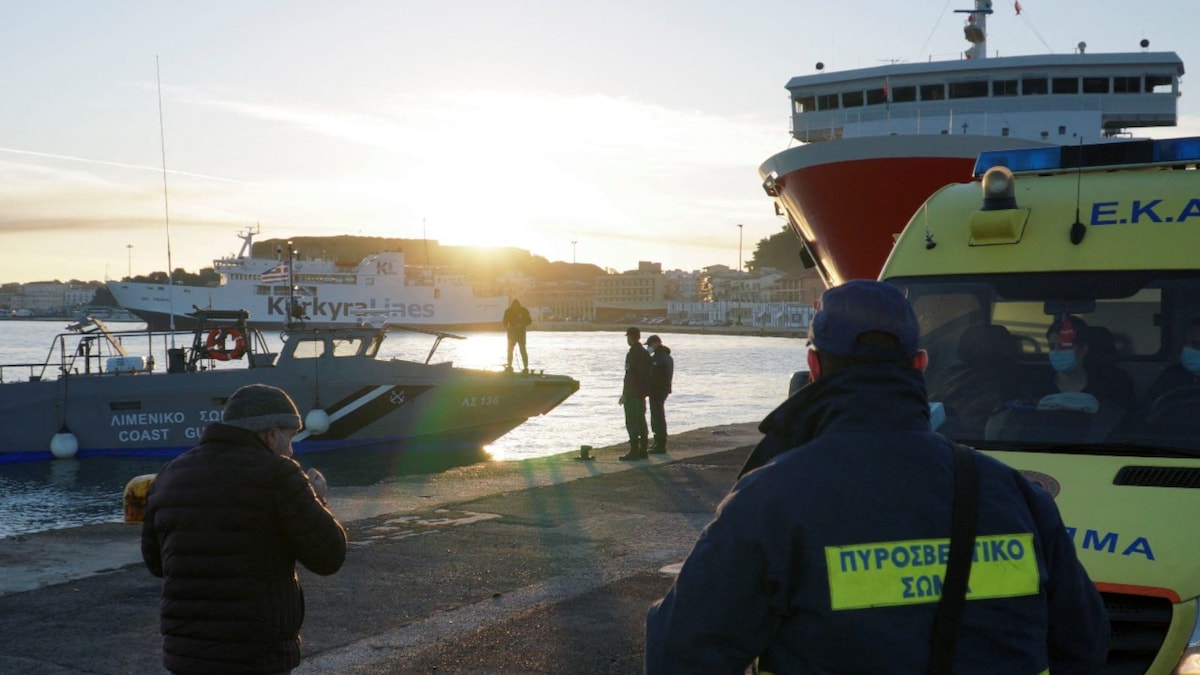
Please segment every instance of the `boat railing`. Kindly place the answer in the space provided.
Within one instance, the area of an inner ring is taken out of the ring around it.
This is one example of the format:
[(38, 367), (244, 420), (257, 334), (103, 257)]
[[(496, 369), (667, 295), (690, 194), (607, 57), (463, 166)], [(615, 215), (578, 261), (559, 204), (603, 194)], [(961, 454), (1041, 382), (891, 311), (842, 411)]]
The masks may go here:
[[(1003, 121), (1006, 115), (1062, 112), (1099, 113), (1103, 118), (1104, 128), (1154, 126), (1174, 123), (1177, 118), (1174, 96), (1168, 95), (1147, 95), (1132, 97), (1109, 95), (1047, 96), (1001, 97), (896, 103), (886, 106), (859, 107), (797, 113), (792, 116), (792, 136), (803, 142), (812, 142), (859, 135), (853, 128), (870, 125), (873, 130), (861, 135), (879, 135), (874, 129), (887, 124), (911, 126), (913, 119), (921, 120), (920, 129), (929, 134), (941, 133), (938, 122), (942, 120), (955, 120), (954, 127), (966, 116), (986, 116), (995, 120), (995, 130), (1014, 125)], [(956, 128), (947, 133), (959, 133)], [(984, 134), (994, 133), (985, 129)]]
[(450, 339), (465, 340), (467, 337), (438, 330), (427, 329), (415, 326), (401, 325), (388, 325), (385, 330), (390, 331), (398, 331), (419, 333), (434, 336), (435, 340), (424, 362), (427, 366), (430, 363), (435, 353), (442, 341), (448, 338)]

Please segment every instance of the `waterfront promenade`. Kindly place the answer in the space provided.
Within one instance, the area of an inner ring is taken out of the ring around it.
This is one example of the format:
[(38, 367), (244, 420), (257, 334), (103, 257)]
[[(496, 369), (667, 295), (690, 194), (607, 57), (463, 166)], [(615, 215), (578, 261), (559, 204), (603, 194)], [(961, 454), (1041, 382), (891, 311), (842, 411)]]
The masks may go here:
[[(622, 446), (594, 449), (595, 461), (579, 461), (578, 452), (514, 462), (479, 464), (436, 474), (403, 477), (372, 487), (334, 489), (329, 503), (349, 531), (351, 545), (344, 568), (334, 577), (318, 577), (300, 569), (308, 613), (302, 633), (305, 659), (297, 673), (641, 673), (645, 609), (670, 586), (672, 567), (682, 561), (760, 435), (754, 422), (688, 431), (674, 438), (668, 454), (643, 462), (619, 462)], [(159, 582), (141, 566), (136, 525), (116, 523), (0, 539), (0, 672), (73, 673), (161, 672), (157, 615)]]

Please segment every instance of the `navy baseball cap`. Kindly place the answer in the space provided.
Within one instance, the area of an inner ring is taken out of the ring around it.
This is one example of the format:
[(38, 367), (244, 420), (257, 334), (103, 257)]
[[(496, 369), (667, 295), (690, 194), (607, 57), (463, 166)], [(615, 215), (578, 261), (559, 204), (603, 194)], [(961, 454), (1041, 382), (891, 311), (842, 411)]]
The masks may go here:
[[(919, 329), (917, 318), (909, 302), (897, 287), (883, 282), (864, 280), (853, 280), (823, 292), (819, 310), (813, 318), (810, 330), (810, 340), (817, 351), (841, 357), (886, 361), (891, 360), (900, 361), (912, 358), (918, 351)], [(897, 350), (858, 342), (859, 335), (871, 332), (879, 332), (893, 335), (900, 342)]]

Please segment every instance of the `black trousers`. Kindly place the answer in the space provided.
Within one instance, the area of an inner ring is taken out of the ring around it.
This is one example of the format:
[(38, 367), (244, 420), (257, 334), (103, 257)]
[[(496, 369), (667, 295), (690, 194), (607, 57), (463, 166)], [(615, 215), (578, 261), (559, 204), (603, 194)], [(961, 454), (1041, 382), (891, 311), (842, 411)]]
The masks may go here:
[(649, 398), (650, 421), (651, 419), (650, 427), (655, 437), (667, 437), (667, 425), (665, 415), (665, 401), (667, 396), (660, 397), (652, 395)]

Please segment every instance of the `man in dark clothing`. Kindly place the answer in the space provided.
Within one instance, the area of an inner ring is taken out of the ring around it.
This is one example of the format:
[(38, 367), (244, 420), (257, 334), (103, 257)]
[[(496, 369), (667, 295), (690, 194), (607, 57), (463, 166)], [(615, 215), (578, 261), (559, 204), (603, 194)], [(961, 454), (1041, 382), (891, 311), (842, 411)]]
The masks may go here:
[(618, 459), (625, 461), (648, 459), (648, 430), (645, 417), (646, 409), (646, 399), (650, 389), (651, 356), (640, 342), (640, 330), (636, 327), (629, 327), (626, 332), (627, 343), (629, 348), (625, 358), (625, 369), (622, 393), (619, 400), (624, 409), (625, 423), (630, 441), (630, 451)]
[(347, 543), (345, 530), (325, 505), (328, 487), (315, 468), (306, 474), (291, 457), (291, 440), (302, 424), (294, 402), (281, 389), (256, 383), (238, 389), (225, 403), (222, 422), (206, 426), (199, 445), (170, 462), (155, 478), (148, 495), (141, 537), (142, 557), (151, 574), (163, 578), (160, 614), (164, 666), (173, 673), (276, 673), (289, 671), (300, 664), (300, 631), (306, 607), (295, 568), (297, 560), (317, 575), (335, 574), (344, 562)]
[(665, 414), (665, 401), (672, 390), (673, 370), (674, 366), (671, 351), (667, 346), (663, 345), (660, 336), (652, 335), (647, 339), (646, 343), (651, 355), (650, 381), (649, 390), (650, 427), (653, 434), (653, 444), (648, 452), (654, 454), (666, 453), (667, 429)]
[(503, 322), (507, 332), (507, 369), (511, 370), (514, 350), (514, 346), (519, 346), (522, 362), (523, 372), (528, 372), (528, 357), (526, 349), (526, 329), (532, 322), (529, 312), (515, 297), (504, 313)]
[[(923, 374), (928, 355), (917, 349), (919, 331), (914, 313), (899, 288), (875, 281), (852, 281), (826, 292), (812, 326), (808, 362), (812, 381), (763, 420), (766, 464), (740, 478), (690, 553), (669, 593), (647, 613), (646, 673), (742, 672), (756, 659), (763, 672), (881, 673), (926, 674), (931, 660), (933, 628), (946, 569), (955, 489), (955, 453), (949, 440), (931, 430)], [(1007, 466), (974, 450), (966, 451), (978, 474), (979, 516), (975, 524), (976, 544), (952, 662), (953, 672), (978, 674), (1095, 673), (1105, 664), (1109, 627), (1101, 598), (1079, 562), (1052, 497)]]
[[(1146, 412), (1152, 411), (1157, 400), (1165, 394), (1185, 388), (1200, 387), (1200, 317), (1188, 323), (1185, 335), (1185, 340), (1180, 350), (1178, 362), (1164, 369), (1156, 378), (1149, 389), (1144, 400)], [(1200, 423), (1192, 414), (1189, 419), (1195, 423)]]

